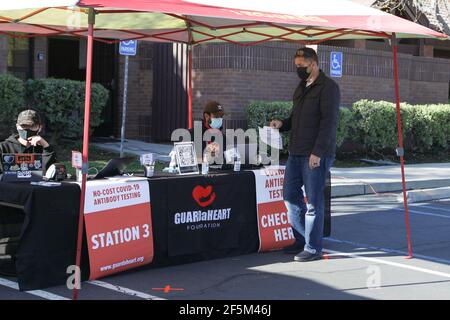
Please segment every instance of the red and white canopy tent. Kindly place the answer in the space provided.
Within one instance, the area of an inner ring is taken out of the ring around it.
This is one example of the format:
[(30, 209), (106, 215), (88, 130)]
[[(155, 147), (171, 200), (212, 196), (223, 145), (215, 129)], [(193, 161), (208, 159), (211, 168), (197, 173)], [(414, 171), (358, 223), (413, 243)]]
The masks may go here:
[[(270, 41), (285, 41), (302, 44), (315, 44), (334, 39), (390, 39), (393, 51), (393, 73), (395, 86), (398, 135), (409, 258), (413, 256), (410, 236), (404, 167), (397, 57), (397, 38), (436, 38), (447, 39), (448, 36), (390, 14), (345, 0), (301, 0), (297, 1), (285, 0), (159, 0), (23, 0), (14, 2), (0, 4), (0, 33), (16, 37), (31, 37), (65, 35), (88, 38), (87, 55), (83, 150), (83, 172), (76, 265), (80, 264), (81, 241), (84, 213), (84, 201), (88, 158), (90, 99), (93, 40), (112, 43), (122, 40), (133, 39), (161, 42), (173, 42), (184, 43), (190, 46), (211, 42), (227, 42), (244, 46), (248, 46)], [(189, 50), (188, 126), (192, 128), (192, 50)], [(75, 300), (78, 292), (74, 290)]]

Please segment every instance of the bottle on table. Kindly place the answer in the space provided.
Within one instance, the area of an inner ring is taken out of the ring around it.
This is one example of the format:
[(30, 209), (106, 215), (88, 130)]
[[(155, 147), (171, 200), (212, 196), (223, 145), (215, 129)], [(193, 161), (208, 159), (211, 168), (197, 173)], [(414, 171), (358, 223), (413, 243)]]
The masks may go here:
[(235, 157), (234, 162), (234, 171), (240, 171), (241, 166), (241, 162), (239, 157)]
[(209, 165), (208, 160), (206, 152), (203, 156), (202, 167), (202, 174), (204, 175), (208, 174), (209, 170)]

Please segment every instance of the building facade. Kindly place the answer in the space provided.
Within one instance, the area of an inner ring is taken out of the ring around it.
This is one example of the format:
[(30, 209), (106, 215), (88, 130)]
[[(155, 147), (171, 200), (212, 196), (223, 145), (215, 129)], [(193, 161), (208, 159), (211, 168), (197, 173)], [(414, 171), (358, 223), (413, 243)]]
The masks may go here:
[[(193, 48), (193, 116), (195, 120), (202, 117), (202, 109), (208, 100), (217, 100), (223, 105), (226, 112), (225, 127), (230, 128), (246, 128), (245, 109), (251, 100), (280, 101), (289, 101), (298, 82), (293, 62), (293, 55), (299, 45), (283, 42), (268, 42), (255, 46), (240, 46), (224, 43), (200, 45)], [(128, 111), (126, 121), (126, 138), (148, 141), (169, 141), (173, 129), (187, 126), (187, 46), (180, 44), (163, 44), (139, 41), (137, 55), (129, 59)], [(388, 41), (359, 40), (327, 42), (317, 46), (320, 68), (329, 75), (331, 51), (343, 52), (343, 76), (335, 79), (340, 86), (342, 95), (341, 106), (351, 106), (356, 100), (367, 99), (394, 101), (392, 53)], [(23, 39), (0, 36), (0, 73), (11, 73), (23, 79), (51, 77), (84, 80), (86, 40), (66, 37)], [(414, 104), (448, 103), (450, 82), (450, 41), (404, 39), (399, 44), (400, 100)], [(103, 114), (104, 124), (94, 132), (99, 136), (119, 137), (123, 99), (124, 58), (118, 54), (118, 46), (101, 43), (96, 43), (94, 48), (93, 81), (101, 83), (110, 90), (110, 100)], [(395, 13), (441, 31), (450, 33), (448, 29), (450, 18), (446, 7), (435, 6), (439, 1), (425, 1), (429, 8), (417, 19), (417, 12), (412, 13), (404, 9)], [(360, 0), (368, 5), (376, 5), (377, 1)]]

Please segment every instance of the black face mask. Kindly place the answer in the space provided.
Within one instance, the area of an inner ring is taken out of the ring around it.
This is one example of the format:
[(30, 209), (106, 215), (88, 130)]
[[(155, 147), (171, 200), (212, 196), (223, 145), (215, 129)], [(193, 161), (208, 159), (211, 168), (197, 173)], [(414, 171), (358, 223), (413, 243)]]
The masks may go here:
[(310, 73), (307, 72), (307, 67), (297, 67), (297, 72), (298, 76), (301, 80), (306, 81), (310, 75), (312, 73), (308, 72)]
[(27, 140), (29, 138), (37, 135), (39, 131), (30, 130), (28, 129), (26, 130), (22, 129), (18, 129), (18, 133), (20, 138), (24, 139), (22, 140)]

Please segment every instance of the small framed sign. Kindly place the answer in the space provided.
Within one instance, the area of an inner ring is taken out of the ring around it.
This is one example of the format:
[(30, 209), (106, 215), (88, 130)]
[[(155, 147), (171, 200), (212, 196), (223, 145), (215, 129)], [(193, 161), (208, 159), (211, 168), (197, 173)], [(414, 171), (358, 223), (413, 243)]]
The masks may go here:
[(73, 168), (81, 170), (82, 168), (82, 156), (81, 152), (77, 151), (72, 151), (72, 166)]
[(174, 143), (178, 171), (180, 175), (193, 174), (199, 174), (199, 170), (196, 155), (195, 149), (194, 142), (182, 142), (178, 143)]
[(150, 166), (155, 164), (155, 162), (153, 153), (148, 153), (150, 154), (144, 154), (140, 156), (140, 161), (141, 165), (146, 166)]

